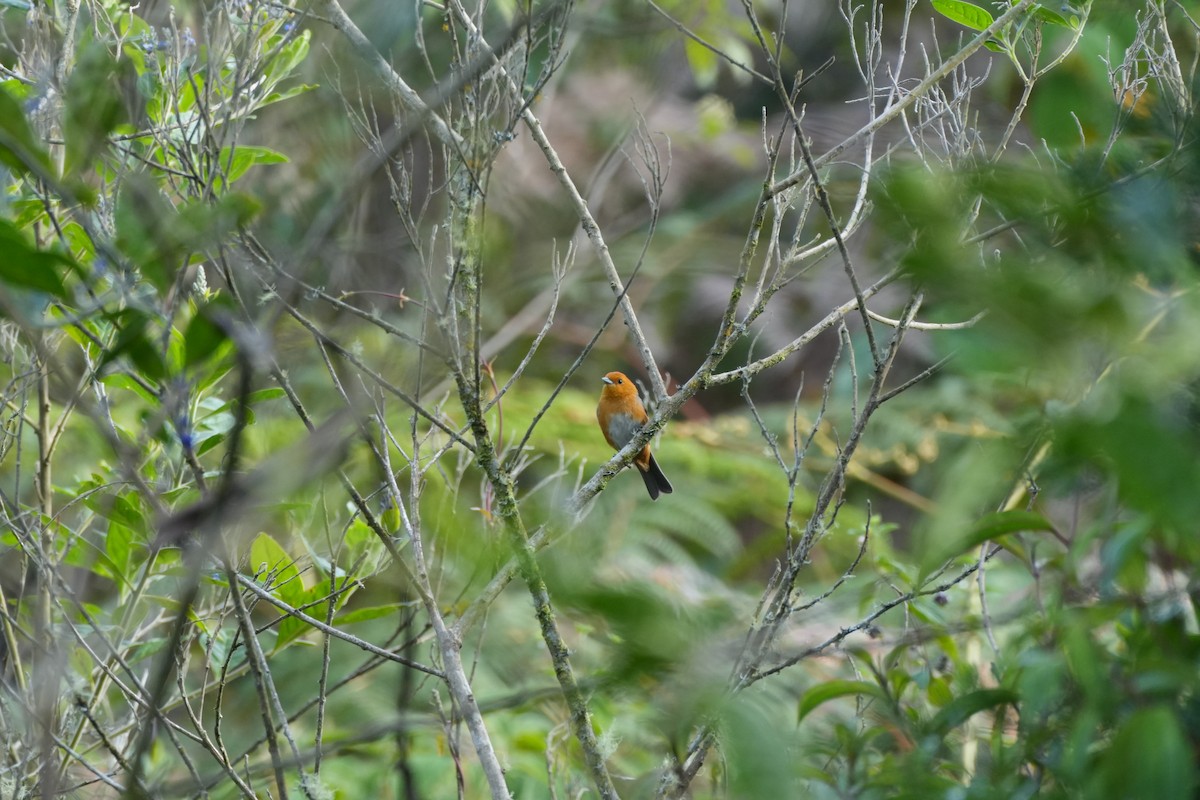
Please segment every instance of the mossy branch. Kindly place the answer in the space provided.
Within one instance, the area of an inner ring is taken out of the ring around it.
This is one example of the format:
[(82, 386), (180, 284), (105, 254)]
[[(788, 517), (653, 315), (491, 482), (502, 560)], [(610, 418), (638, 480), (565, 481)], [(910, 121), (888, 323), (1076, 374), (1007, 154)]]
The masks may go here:
[(476, 461), (484, 472), (495, 494), (497, 516), (503, 525), (514, 554), (517, 570), (526, 583), (532, 599), (541, 634), (551, 658), (554, 672), (569, 710), (572, 730), (579, 743), (599, 796), (605, 800), (616, 800), (618, 796), (607, 767), (592, 721), (588, 705), (570, 662), (569, 652), (559, 631), (548, 590), (536, 559), (536, 550), (521, 517), (510, 474), (503, 467), (492, 443), (478, 394), (463, 374), (458, 374), (459, 395), (476, 443)]

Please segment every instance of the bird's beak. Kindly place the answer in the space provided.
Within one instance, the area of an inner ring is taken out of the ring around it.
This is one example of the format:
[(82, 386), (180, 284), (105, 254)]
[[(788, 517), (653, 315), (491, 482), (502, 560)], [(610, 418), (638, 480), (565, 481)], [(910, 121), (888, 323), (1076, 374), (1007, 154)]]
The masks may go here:
[(606, 384), (612, 385), (614, 383), (611, 379), (606, 376), (605, 376), (600, 379)]

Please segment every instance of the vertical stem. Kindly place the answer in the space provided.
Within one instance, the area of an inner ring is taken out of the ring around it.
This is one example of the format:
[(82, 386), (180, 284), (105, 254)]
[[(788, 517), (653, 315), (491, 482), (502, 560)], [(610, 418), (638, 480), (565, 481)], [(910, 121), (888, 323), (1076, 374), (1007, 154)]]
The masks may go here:
[(80, 0), (66, 0), (66, 17), (62, 48), (56, 69), (59, 87), (65, 87), (70, 67), (74, 60), (75, 42), (77, 24), (80, 8)]
[(43, 357), (35, 356), (38, 385), (37, 424), (38, 455), (36, 489), (41, 517), (38, 562), (39, 571), (37, 628), (42, 652), (40, 669), (36, 669), (34, 686), (36, 710), (41, 725), (39, 789), (44, 800), (50, 800), (58, 795), (58, 785), (54, 738), (56, 718), (59, 673), (55, 659), (56, 652), (52, 610), (53, 604), (52, 555), (54, 551), (53, 516), (53, 492), (50, 454), (52, 425), (50, 420), (49, 367)]
[(551, 657), (555, 674), (568, 707), (573, 731), (580, 745), (597, 791), (603, 800), (618, 800), (618, 795), (607, 768), (603, 752), (593, 726), (587, 701), (574, 675), (567, 648), (559, 632), (547, 588), (536, 561), (535, 552), (520, 516), (510, 476), (501, 467), (483, 418), (478, 396), (469, 394), (465, 377), (459, 374), (459, 392), (477, 444), (477, 460), (487, 476), (495, 494), (497, 512), (509, 535), (522, 577), (530, 591), (542, 636)]
[[(229, 586), (230, 598), (234, 606), (238, 624), (247, 653), (247, 662), (250, 668), (259, 702), (259, 710), (266, 738), (278, 796), (284, 800), (289, 797), (283, 765), (283, 761), (271, 713), (271, 703), (265, 683), (270, 679), (266, 669), (265, 659), (258, 642), (255, 629), (249, 618), (249, 614), (241, 595), (241, 591), (234, 568), (226, 564), (225, 571)], [(286, 725), (286, 716), (280, 721)]]
[(426, 605), (438, 644), (448, 685), (466, 723), (478, 757), (485, 774), (493, 800), (506, 800), (511, 796), (500, 764), (461, 660), (462, 641), (447, 627), (434, 599), (428, 591), (429, 583), (421, 535), (411, 526), (410, 544), (416, 568)]
[[(466, 723), (474, 747), (487, 781), (493, 800), (508, 800), (511, 796), (504, 774), (461, 659), (462, 639), (447, 626), (431, 585), (423, 538), (418, 515), (408, 513), (395, 479), (385, 438), (377, 452), (391, 493), (400, 515), (402, 527), (407, 534), (413, 561), (412, 584), (418, 593), (425, 608), (435, 635), (446, 681), (456, 704)], [(402, 563), (399, 553), (388, 538), (385, 542), (397, 563)], [(413, 469), (413, 480), (418, 482), (418, 473)]]
[(50, 453), (51, 436), (49, 380), (49, 368), (43, 359), (37, 358), (38, 382), (38, 432), (39, 448), (37, 492), (41, 513), (48, 518), (53, 515), (52, 479)]

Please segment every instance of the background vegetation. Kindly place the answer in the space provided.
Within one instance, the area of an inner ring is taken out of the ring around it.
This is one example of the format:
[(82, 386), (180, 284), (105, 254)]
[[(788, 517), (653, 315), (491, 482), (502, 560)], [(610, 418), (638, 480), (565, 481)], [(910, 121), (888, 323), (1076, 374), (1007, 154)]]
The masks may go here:
[[(1196, 520), (1200, 515), (1200, 311), (1197, 292), (1200, 162), (1194, 115), (1200, 21), (1193, 0), (811, 2), (356, 2), (0, 0), (0, 515), (0, 797), (709, 797), (1192, 798), (1200, 727)], [(654, 416), (637, 441), (613, 456), (594, 425), (600, 375), (617, 368), (639, 378)], [(652, 503), (625, 465), (650, 437), (676, 492)]]

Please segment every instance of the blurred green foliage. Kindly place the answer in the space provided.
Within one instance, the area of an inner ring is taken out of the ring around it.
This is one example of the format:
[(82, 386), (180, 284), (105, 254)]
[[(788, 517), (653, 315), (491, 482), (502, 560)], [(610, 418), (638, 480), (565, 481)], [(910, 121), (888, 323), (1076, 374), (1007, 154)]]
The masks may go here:
[[(619, 335), (609, 335), (559, 394), (556, 382), (613, 302), (592, 264), (574, 267), (551, 338), (485, 420), (512, 464), (526, 527), (552, 539), (538, 558), (621, 796), (650, 798), (704, 730), (718, 743), (690, 790), (695, 797), (1183, 798), (1196, 794), (1200, 723), (1195, 520), (1200, 517), (1197, 149), (1192, 109), (1154, 80), (1140, 107), (1114, 95), (1099, 54), (1134, 37), (1128, 13), (1096, 2), (1074, 53), (1035, 86), (1026, 123), (1044, 149), (1011, 147), (1001, 158), (919, 163), (898, 153), (875, 166), (866, 250), (903, 268), (902, 286), (923, 293), (922, 321), (978, 323), (925, 334), (908, 374), (950, 355), (949, 365), (884, 405), (855, 456), (835, 515), (801, 573), (789, 625), (754, 672), (738, 669), (763, 620), (762, 603), (814, 509), (860, 401), (848, 355), (793, 404), (802, 377), (831, 363), (827, 353), (751, 386), (762, 430), (732, 387), (699, 396), (653, 445), (676, 491), (651, 505), (632, 470), (618, 474), (575, 523), (566, 503), (611, 452), (594, 425), (598, 375), (633, 358)], [(358, 143), (321, 104), (342, 108), (345, 96), (307, 82), (336, 72), (289, 10), (230, 3), (219, 31), (151, 23), (124, 7), (90, 5), (62, 91), (61, 131), (39, 117), (50, 90), (33, 78), (0, 81), (0, 300), (4, 413), (0, 468), (3, 510), (4, 720), (4, 796), (30, 794), (43, 777), (16, 743), (52, 719), (67, 748), (60, 784), (82, 795), (92, 760), (124, 782), (140, 727), (165, 724), (137, 767), (152, 796), (244, 797), (230, 771), (273, 793), (260, 687), (230, 596), (240, 590), (301, 758), (282, 771), (293, 796), (315, 779), (314, 797), (454, 796), (487, 792), (459, 713), (441, 681), (363, 652), (235, 586), (213, 555), (226, 547), (241, 576), (287, 607), (414, 661), (439, 666), (418, 594), (354, 499), (359, 493), (403, 559), (411, 554), (406, 524), (419, 529), (431, 552), (439, 610), (452, 621), (479, 612), (461, 636), (473, 687), (515, 797), (582, 796), (591, 786), (523, 586), (511, 586), (477, 609), (473, 604), (510, 555), (489, 481), (451, 434), (467, 423), (432, 355), (450, 337), (426, 318), (441, 290), (419, 282), (415, 241), (398, 248), (371, 226), (395, 187), (372, 184), (354, 222), (380, 236), (349, 256), (325, 241), (301, 248), (338, 202)], [(675, 53), (705, 105), (685, 164), (703, 177), (666, 210), (631, 293), (680, 376), (713, 339), (704, 308), (719, 306), (761, 175), (724, 182), (725, 156), (744, 167), (760, 124), (734, 118), (739, 73), (692, 39)], [(495, 332), (548, 289), (546, 242), (579, 224), (556, 200), (532, 194), (494, 205), (479, 245), (488, 295), (480, 327)], [(643, 4), (612, 3), (590, 12), (572, 77), (614, 64), (652, 75), (680, 35)], [(752, 62), (753, 27), (723, 3), (662, 5), (728, 54)], [(389, 21), (367, 31), (377, 44), (402, 33), (397, 62), (419, 59), (408, 29), (419, 23), (439, 66), (458, 57), (444, 14), (361, 10)], [(781, 327), (790, 334), (821, 307), (815, 276), (800, 275)], [(381, 502), (387, 482), (377, 452), (382, 427), (397, 434), (393, 480), (416, 500), (404, 509)], [(330, 444), (311, 430), (345, 405), (379, 414)], [(1072, 36), (1080, 7), (1043, 5), (1038, 31), (1055, 43)], [(613, 248), (623, 266), (640, 260), (646, 231), (615, 214)], [(623, 140), (628, 123), (593, 119), (576, 158)], [(502, 386), (533, 337), (523, 328), (488, 366)], [(990, 23), (971, 4), (938, 2), (932, 9), (975, 31)], [(142, 708), (149, 679), (162, 664), (172, 669), (155, 721)], [(181, 520), (215, 525), (221, 537), (159, 540)], [(202, 564), (181, 640), (170, 638), (189, 584), (189, 557)], [(522, 452), (513, 452), (539, 411), (553, 400)], [(1018, 59), (1019, 31), (992, 48)], [(512, 20), (518, 4), (498, 4), (489, 23)], [(1194, 63), (1195, 41), (1176, 36), (1184, 63)], [(795, 441), (808, 446), (790, 485)], [(997, 68), (994, 99), (1013, 75)], [(216, 485), (231, 512), (209, 506)], [(866, 363), (859, 327), (849, 346)], [(433, 174), (426, 151), (406, 155)], [(279, 124), (294, 112), (312, 129)]]

